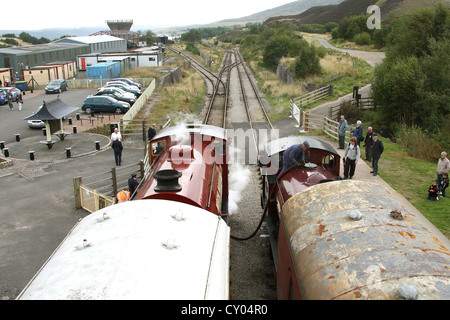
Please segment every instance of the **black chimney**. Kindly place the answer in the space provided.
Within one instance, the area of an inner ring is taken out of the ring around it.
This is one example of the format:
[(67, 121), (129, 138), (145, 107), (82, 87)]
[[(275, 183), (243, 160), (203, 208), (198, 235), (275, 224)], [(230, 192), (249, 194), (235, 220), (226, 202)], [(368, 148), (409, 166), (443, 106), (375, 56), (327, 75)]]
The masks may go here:
[(182, 173), (176, 170), (161, 170), (154, 174), (154, 176), (157, 181), (157, 185), (154, 190), (158, 192), (168, 192), (181, 191), (182, 189), (181, 185), (179, 185), (178, 180), (182, 175)]

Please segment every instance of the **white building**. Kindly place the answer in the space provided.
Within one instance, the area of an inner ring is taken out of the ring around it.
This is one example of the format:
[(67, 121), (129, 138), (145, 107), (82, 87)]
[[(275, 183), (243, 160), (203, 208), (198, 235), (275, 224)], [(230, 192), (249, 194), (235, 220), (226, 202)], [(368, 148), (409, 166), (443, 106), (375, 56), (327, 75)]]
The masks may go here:
[(86, 67), (94, 65), (98, 63), (105, 62), (121, 62), (122, 68), (126, 69), (130, 69), (140, 67), (155, 67), (162, 66), (162, 55), (161, 51), (147, 51), (143, 52), (126, 52), (122, 53), (100, 54), (87, 54), (78, 56), (78, 66), (80, 71), (86, 70)]

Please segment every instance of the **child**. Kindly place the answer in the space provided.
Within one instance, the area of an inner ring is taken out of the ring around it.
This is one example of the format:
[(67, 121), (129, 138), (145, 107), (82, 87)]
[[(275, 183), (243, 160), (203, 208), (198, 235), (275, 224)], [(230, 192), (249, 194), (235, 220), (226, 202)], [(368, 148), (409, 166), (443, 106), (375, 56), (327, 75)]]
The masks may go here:
[(441, 182), (441, 197), (445, 197), (445, 189), (448, 187), (449, 183), (448, 173), (444, 173), (443, 176), (443, 180)]
[(430, 186), (428, 190), (429, 194), (427, 198), (429, 200), (436, 201), (434, 200), (439, 200), (438, 194), (439, 196), (438, 181), (436, 180), (434, 180), (433, 185)]

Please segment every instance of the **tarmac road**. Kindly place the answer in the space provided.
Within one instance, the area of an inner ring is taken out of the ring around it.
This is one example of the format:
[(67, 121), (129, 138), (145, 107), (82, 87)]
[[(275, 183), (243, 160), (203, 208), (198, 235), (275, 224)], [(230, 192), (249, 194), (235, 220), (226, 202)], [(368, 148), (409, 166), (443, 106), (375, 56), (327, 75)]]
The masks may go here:
[[(2, 105), (0, 107), (0, 140), (5, 141), (7, 144), (15, 141), (15, 134), (20, 134), (21, 139), (42, 134), (40, 129), (32, 129), (28, 127), (27, 122), (23, 119), (29, 116), (41, 106), (43, 101), (49, 101), (57, 98), (59, 94), (45, 94), (44, 90), (36, 90), (32, 93), (28, 92), (23, 96), (23, 104), (22, 111), (18, 111), (18, 103), (13, 103), (14, 110), (10, 112), (8, 104)], [(60, 93), (60, 98), (65, 104), (81, 108), (83, 102), (88, 95), (93, 94), (96, 90), (88, 89), (78, 89), (70, 90)]]

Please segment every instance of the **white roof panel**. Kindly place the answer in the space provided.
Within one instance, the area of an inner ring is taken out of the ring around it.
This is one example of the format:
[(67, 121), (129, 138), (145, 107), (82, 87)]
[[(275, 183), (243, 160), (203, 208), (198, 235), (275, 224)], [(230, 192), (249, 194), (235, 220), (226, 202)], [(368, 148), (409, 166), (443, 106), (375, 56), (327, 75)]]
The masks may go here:
[(229, 228), (222, 219), (202, 209), (182, 203), (162, 200), (142, 200), (127, 202), (111, 206), (93, 213), (79, 222), (40, 271), (19, 296), (20, 299), (76, 299), (110, 300), (119, 299), (181, 300), (227, 299), (229, 294), (228, 290), (229, 246)]

